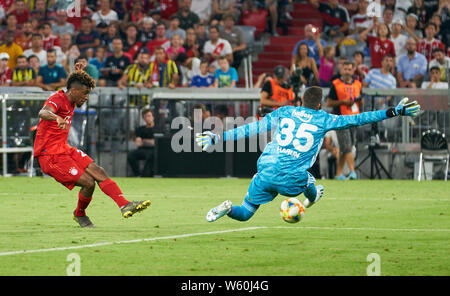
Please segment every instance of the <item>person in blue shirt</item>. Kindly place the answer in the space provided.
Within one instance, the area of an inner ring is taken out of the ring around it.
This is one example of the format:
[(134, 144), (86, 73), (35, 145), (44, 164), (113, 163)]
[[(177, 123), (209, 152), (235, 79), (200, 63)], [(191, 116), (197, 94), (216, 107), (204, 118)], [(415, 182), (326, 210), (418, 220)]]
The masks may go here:
[(39, 68), (36, 84), (44, 90), (50, 91), (54, 91), (66, 85), (67, 74), (63, 66), (57, 63), (56, 62), (56, 51), (53, 47), (47, 51), (47, 64)]
[(425, 56), (417, 52), (416, 51), (416, 42), (412, 37), (407, 41), (406, 46), (407, 54), (400, 57), (397, 62), (397, 78), (400, 88), (415, 88), (420, 86), (427, 72), (428, 66), (427, 60)]
[(215, 72), (215, 79), (214, 86), (220, 88), (228, 87), (229, 88), (235, 88), (238, 81), (238, 76), (237, 72), (235, 68), (230, 66), (228, 59), (224, 56), (219, 58), (218, 63), (219, 67)]
[(323, 51), (326, 46), (326, 42), (320, 38), (319, 29), (315, 27), (311, 24), (305, 25), (304, 31), (305, 39), (298, 41), (294, 47), (292, 53), (291, 64), (295, 64), (295, 57), (297, 54), (299, 46), (303, 43), (307, 45), (309, 50), (307, 56), (313, 58), (318, 66), (320, 65), (320, 58), (324, 55)]
[(208, 61), (206, 60), (202, 60), (200, 64), (200, 74), (196, 75), (194, 75), (189, 86), (192, 87), (197, 87), (201, 88), (214, 86), (215, 78), (208, 70)]
[(302, 193), (307, 197), (303, 203), (306, 209), (319, 201), (325, 191), (322, 185), (315, 186), (315, 179), (307, 170), (313, 165), (322, 145), (326, 133), (331, 130), (343, 129), (373, 123), (397, 116), (416, 116), (420, 109), (416, 101), (407, 104), (408, 98), (404, 98), (395, 108), (363, 113), (355, 115), (334, 115), (321, 110), (322, 89), (318, 87), (311, 87), (306, 90), (302, 99), (304, 105), (299, 107), (287, 106), (277, 109), (260, 120), (219, 134), (208, 131), (196, 134), (196, 142), (205, 151), (211, 146), (223, 141), (233, 141), (245, 137), (249, 138), (255, 135), (275, 129), (273, 141), (267, 144), (257, 163), (257, 171), (252, 180), (242, 205), (234, 205), (228, 200), (213, 208), (208, 212), (206, 218), (208, 222), (213, 222), (225, 215), (239, 221), (247, 221), (252, 217), (261, 204), (270, 202), (279, 194), (290, 197), (295, 197)]

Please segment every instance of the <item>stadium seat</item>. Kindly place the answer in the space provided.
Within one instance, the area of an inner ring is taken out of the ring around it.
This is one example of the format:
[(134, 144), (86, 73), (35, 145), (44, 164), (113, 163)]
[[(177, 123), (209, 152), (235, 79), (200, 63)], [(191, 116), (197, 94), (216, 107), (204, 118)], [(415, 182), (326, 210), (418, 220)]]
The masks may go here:
[(419, 162), (418, 181), (421, 181), (422, 173), (422, 169), (424, 174), (425, 179), (427, 179), (426, 172), (424, 168), (425, 162), (429, 162), (441, 164), (445, 164), (445, 173), (444, 178), (447, 182), (448, 175), (449, 163), (449, 159), (450, 155), (448, 147), (448, 142), (443, 133), (435, 129), (430, 130), (426, 130), (422, 135), (420, 146), (421, 144), (421, 150), (419, 158)]
[(252, 48), (253, 48), (255, 40), (255, 35), (256, 29), (254, 26), (250, 26), (238, 25), (236, 27), (240, 28), (243, 32), (244, 37), (247, 48), (251, 49)]
[(255, 27), (255, 38), (258, 38), (259, 35), (265, 31), (267, 23), (268, 12), (263, 9), (261, 9), (256, 12), (251, 11), (245, 12), (243, 14), (241, 18), (242, 18), (242, 25), (247, 26), (251, 26)]

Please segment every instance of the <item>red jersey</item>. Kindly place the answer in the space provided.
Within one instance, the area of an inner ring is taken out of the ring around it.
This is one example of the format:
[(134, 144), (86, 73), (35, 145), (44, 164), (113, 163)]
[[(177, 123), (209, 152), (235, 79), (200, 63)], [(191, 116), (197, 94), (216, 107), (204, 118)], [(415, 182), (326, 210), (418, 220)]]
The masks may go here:
[(84, 16), (88, 16), (88, 17), (92, 16), (93, 12), (93, 11), (86, 6), (81, 9), (80, 14), (79, 16), (76, 15), (76, 11), (75, 8), (71, 8), (68, 13), (67, 22), (72, 24), (73, 25), (74, 25), (76, 31), (78, 31), (80, 29), (81, 25), (81, 18)]
[(161, 13), (161, 17), (164, 19), (169, 19), (173, 14), (177, 13), (178, 9), (178, 1), (176, 0), (160, 0)]
[(4, 12), (6, 13), (9, 9), (12, 4), (13, 4), (14, 0), (0, 0), (0, 6), (4, 8)]
[(387, 39), (383, 41), (380, 38), (372, 36), (368, 36), (367, 40), (370, 46), (370, 52), (372, 68), (381, 68), (381, 65), (382, 57), (388, 54), (393, 55), (391, 56), (396, 57), (394, 44), (391, 40)]
[(38, 126), (34, 146), (34, 156), (37, 157), (43, 155), (61, 154), (67, 152), (70, 147), (67, 142), (72, 119), (75, 107), (75, 103), (71, 103), (62, 89), (47, 99), (43, 106), (51, 106), (55, 114), (63, 118), (68, 124), (68, 128), (65, 130), (59, 128), (56, 121), (49, 121), (40, 119)]
[(423, 39), (417, 42), (417, 52), (421, 53), (422, 54), (426, 57), (428, 62), (435, 58), (433, 52), (434, 49), (439, 47), (443, 49), (445, 53), (445, 47), (443, 43), (439, 40), (434, 38), (433, 39), (432, 41), (428, 41), (425, 39)]
[(0, 85), (3, 85), (11, 83), (12, 79), (12, 70), (8, 67), (2, 72), (0, 72)]
[(60, 41), (58, 36), (51, 34), (47, 37), (44, 37), (43, 40), (43, 49), (46, 51), (50, 49), (55, 47), (56, 46), (60, 47)]

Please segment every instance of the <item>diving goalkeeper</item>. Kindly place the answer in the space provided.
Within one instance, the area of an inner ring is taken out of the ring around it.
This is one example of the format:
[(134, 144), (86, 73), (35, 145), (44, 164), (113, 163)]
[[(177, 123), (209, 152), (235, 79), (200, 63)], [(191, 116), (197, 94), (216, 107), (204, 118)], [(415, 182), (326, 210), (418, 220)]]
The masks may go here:
[(318, 87), (309, 87), (304, 94), (302, 107), (287, 106), (280, 108), (265, 116), (262, 120), (238, 127), (219, 135), (208, 131), (196, 136), (196, 143), (205, 150), (221, 141), (232, 141), (245, 137), (249, 137), (275, 129), (275, 133), (272, 142), (268, 143), (257, 163), (257, 171), (252, 180), (243, 202), (240, 206), (234, 205), (228, 200), (213, 208), (208, 212), (206, 218), (208, 222), (213, 222), (225, 215), (235, 220), (246, 221), (252, 217), (261, 204), (270, 202), (279, 194), (290, 197), (295, 197), (302, 193), (306, 196), (303, 205), (308, 208), (319, 201), (325, 191), (322, 185), (315, 185), (316, 179), (307, 171), (314, 163), (322, 145), (324, 137), (327, 131), (341, 129), (373, 123), (397, 116), (416, 116), (420, 110), (420, 106), (416, 101), (408, 103), (408, 98), (404, 98), (395, 108), (352, 115), (333, 115), (321, 110), (322, 89)]

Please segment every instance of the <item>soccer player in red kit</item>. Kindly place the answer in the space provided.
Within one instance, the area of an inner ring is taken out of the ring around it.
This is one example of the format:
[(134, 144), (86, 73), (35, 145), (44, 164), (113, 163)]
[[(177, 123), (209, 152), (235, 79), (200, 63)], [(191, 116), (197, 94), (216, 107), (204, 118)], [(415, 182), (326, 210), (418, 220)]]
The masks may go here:
[(95, 86), (95, 81), (85, 72), (81, 70), (81, 66), (77, 64), (73, 73), (67, 79), (67, 91), (60, 91), (50, 97), (39, 112), (40, 121), (38, 125), (34, 146), (34, 155), (38, 160), (42, 170), (70, 190), (77, 186), (81, 187), (78, 196), (78, 203), (72, 218), (82, 227), (95, 227), (87, 215), (85, 211), (91, 201), (96, 182), (104, 193), (112, 198), (121, 210), (122, 216), (126, 218), (131, 217), (134, 213), (142, 211), (152, 203), (148, 200), (142, 201), (130, 201), (126, 200), (117, 184), (109, 178), (104, 169), (95, 164), (89, 156), (76, 148), (69, 146), (67, 141), (75, 106), (81, 107), (88, 99), (90, 92)]

